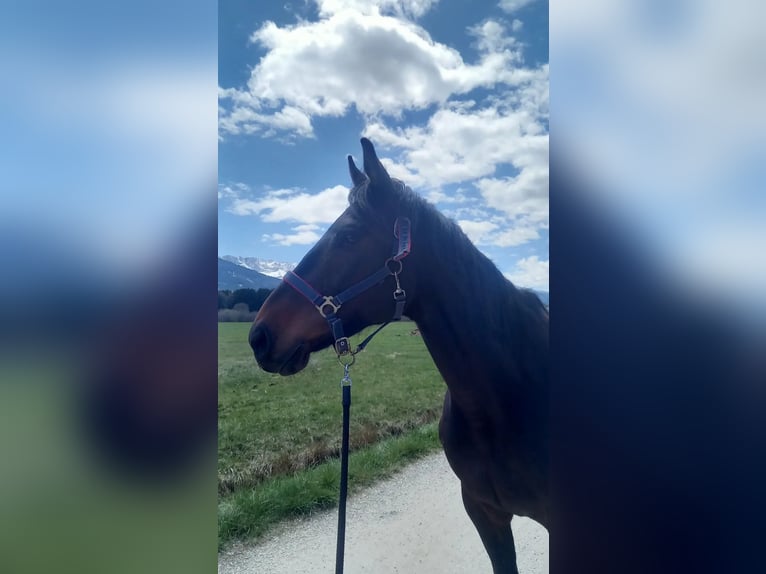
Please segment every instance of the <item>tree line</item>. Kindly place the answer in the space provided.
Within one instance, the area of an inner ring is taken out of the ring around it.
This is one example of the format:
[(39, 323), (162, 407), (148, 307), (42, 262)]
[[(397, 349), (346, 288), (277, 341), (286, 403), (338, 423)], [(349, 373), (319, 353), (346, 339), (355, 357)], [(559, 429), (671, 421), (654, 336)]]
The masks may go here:
[(232, 290), (222, 290), (218, 291), (218, 320), (224, 322), (253, 321), (257, 312), (270, 294), (272, 290), (263, 288), (257, 290), (250, 288)]

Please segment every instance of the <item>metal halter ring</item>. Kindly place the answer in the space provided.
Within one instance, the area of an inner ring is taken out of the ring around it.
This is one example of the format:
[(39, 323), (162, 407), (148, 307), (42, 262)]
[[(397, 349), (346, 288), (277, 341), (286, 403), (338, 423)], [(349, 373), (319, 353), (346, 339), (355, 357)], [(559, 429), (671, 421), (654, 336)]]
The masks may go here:
[[(389, 258), (386, 262), (385, 264), (389, 271), (391, 275), (398, 275), (402, 270), (403, 265), (401, 260), (397, 260), (393, 258)], [(394, 270), (391, 268), (390, 263), (393, 263), (391, 262), (398, 264), (398, 269)]]
[(349, 367), (355, 363), (356, 358), (356, 354), (354, 352), (350, 352), (343, 355), (336, 355), (339, 363), (345, 367)]
[[(323, 296), (324, 301), (320, 304), (316, 305), (316, 307), (319, 311), (322, 316), (326, 318), (335, 313), (341, 308), (341, 305), (335, 304), (332, 296)], [(331, 312), (326, 314), (324, 310), (328, 305), (331, 309)]]

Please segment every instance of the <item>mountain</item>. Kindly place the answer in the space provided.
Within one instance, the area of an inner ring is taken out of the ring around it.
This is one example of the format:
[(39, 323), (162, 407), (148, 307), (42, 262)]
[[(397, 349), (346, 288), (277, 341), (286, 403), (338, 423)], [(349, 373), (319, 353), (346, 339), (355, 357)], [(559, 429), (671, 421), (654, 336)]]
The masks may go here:
[(267, 259), (262, 259), (255, 257), (244, 257), (228, 255), (224, 255), (222, 259), (229, 262), (271, 277), (282, 279), (287, 272), (295, 268), (297, 264), (276, 261)]
[(233, 290), (245, 288), (259, 289), (263, 288), (272, 289), (276, 287), (281, 283), (280, 279), (270, 276), (264, 274), (226, 260), (218, 257), (218, 290)]
[(548, 306), (549, 304), (549, 292), (545, 291), (533, 290), (538, 297), (544, 305)]

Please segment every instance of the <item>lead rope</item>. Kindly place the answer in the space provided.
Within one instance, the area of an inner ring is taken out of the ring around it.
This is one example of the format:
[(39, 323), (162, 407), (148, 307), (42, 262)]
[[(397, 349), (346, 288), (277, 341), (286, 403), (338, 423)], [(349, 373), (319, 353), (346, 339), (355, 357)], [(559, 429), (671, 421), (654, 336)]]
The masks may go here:
[[(343, 412), (342, 425), (341, 468), (337, 542), (336, 551), (336, 574), (343, 574), (344, 564), (345, 529), (347, 493), (348, 489), (349, 430), (350, 422), (351, 388), (350, 367), (354, 364), (356, 354), (362, 351), (372, 339), (376, 335), (392, 321), (387, 321), (361, 342), (354, 351), (349, 352), (346, 356), (350, 356), (351, 360), (347, 363), (343, 362), (339, 354), (338, 359), (344, 369), (344, 374), (341, 380), (342, 396), (342, 408)], [(397, 277), (397, 289), (401, 291)]]
[[(336, 555), (336, 574), (343, 574), (344, 564), (345, 530), (347, 494), (348, 486), (349, 430), (350, 422), (351, 388), (350, 367), (354, 364), (356, 355), (365, 349), (367, 345), (379, 332), (393, 321), (400, 320), (406, 299), (405, 291), (400, 287), (398, 273), (391, 273), (395, 276), (396, 288), (393, 298), (396, 302), (396, 310), (393, 318), (381, 325), (362, 341), (354, 351), (348, 351), (345, 355), (338, 354), (338, 360), (344, 369), (344, 374), (341, 380), (343, 417), (342, 426), (341, 468)], [(350, 357), (349, 362), (343, 362), (342, 356)]]
[(349, 372), (352, 363), (343, 364), (344, 370), (344, 375), (341, 381), (342, 393), (343, 420), (342, 427), (341, 470), (337, 541), (336, 554), (336, 574), (343, 574), (344, 562), (345, 527), (347, 490), (348, 482), (349, 436), (349, 427), (351, 396), (351, 380)]

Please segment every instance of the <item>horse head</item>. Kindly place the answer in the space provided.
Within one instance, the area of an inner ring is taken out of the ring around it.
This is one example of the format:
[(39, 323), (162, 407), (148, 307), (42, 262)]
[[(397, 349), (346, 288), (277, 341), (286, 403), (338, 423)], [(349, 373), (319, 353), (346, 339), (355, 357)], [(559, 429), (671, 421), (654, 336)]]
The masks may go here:
[[(250, 331), (249, 341), (259, 365), (266, 371), (289, 375), (299, 372), (307, 365), (310, 354), (334, 344), (335, 338), (328, 321), (336, 317), (341, 321), (345, 336), (353, 335), (370, 325), (387, 322), (394, 315), (396, 303), (391, 294), (398, 288), (407, 294), (407, 306), (411, 305), (415, 292), (414, 257), (403, 261), (392, 256), (392, 243), (396, 245), (400, 220), (410, 222), (413, 217), (406, 198), (413, 195), (400, 181), (391, 178), (378, 158), (371, 142), (362, 137), (364, 173), (359, 170), (350, 154), (347, 159), (353, 186), (349, 194), (349, 205), (281, 285), (274, 290), (261, 308)], [(334, 296), (348, 292), (349, 288), (372, 277), (374, 281), (361, 292), (337, 305)], [(390, 272), (381, 271), (386, 265)]]

